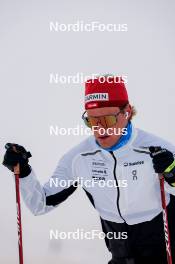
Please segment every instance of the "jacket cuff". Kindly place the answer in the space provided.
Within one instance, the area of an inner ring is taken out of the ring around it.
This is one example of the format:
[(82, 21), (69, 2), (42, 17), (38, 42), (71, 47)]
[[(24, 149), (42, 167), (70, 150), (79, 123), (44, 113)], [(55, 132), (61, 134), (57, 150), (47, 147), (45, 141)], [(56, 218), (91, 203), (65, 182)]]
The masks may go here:
[(168, 184), (172, 187), (175, 187), (175, 182), (174, 183), (170, 183)]

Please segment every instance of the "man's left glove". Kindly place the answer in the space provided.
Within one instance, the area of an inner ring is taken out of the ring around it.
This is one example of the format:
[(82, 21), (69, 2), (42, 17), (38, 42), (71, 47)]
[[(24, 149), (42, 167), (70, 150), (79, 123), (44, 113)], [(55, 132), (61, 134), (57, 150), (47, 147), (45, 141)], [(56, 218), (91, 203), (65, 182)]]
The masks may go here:
[(168, 182), (171, 186), (175, 187), (175, 162), (174, 158), (173, 153), (167, 150), (160, 147), (156, 147), (152, 146), (149, 149), (151, 154), (150, 155), (152, 159), (155, 172), (163, 175), (167, 183)]

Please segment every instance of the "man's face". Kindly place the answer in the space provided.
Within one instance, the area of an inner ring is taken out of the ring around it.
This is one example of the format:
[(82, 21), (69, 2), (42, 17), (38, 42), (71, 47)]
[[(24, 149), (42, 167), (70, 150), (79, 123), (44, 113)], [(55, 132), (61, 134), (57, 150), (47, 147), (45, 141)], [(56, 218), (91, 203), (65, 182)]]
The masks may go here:
[[(130, 117), (131, 109), (132, 108), (128, 105), (124, 111), (124, 114), (123, 112), (119, 113), (121, 111), (119, 107), (108, 107), (91, 109), (87, 110), (87, 113), (88, 117), (95, 117), (100, 117), (108, 115), (114, 115), (118, 114), (117, 119), (117, 123), (112, 126), (111, 127), (110, 133), (106, 133), (105, 135), (102, 135), (100, 128), (104, 128), (104, 127), (101, 123), (99, 118), (99, 122), (95, 125), (99, 127), (95, 127), (94, 134), (95, 137), (100, 146), (104, 148), (108, 148), (116, 144), (119, 139), (122, 135), (122, 129), (126, 127), (128, 122), (128, 118)], [(126, 112), (128, 112), (128, 116), (126, 116)], [(111, 134), (113, 135), (108, 135)], [(111, 132), (112, 130), (112, 134)]]

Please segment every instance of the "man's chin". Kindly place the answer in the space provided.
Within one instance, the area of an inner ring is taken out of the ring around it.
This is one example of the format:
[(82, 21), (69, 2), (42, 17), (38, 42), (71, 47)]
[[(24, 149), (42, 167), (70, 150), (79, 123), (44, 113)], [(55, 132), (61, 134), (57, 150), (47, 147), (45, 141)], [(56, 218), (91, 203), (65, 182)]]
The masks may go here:
[(99, 145), (103, 148), (108, 148), (112, 147), (115, 143), (111, 142), (111, 137), (110, 136), (107, 136), (103, 137), (97, 138), (97, 141)]

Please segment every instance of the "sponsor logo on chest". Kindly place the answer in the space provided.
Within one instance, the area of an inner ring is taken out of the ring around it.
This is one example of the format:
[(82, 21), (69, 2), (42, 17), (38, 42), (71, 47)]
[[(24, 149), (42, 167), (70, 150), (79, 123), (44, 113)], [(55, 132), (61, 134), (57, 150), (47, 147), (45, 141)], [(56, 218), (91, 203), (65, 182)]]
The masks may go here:
[(91, 167), (91, 171), (92, 179), (95, 181), (104, 180), (105, 182), (105, 180), (108, 175), (108, 169), (104, 161), (100, 161), (102, 160), (98, 161), (94, 160), (95, 161), (92, 161)]
[(144, 164), (144, 161), (137, 161), (133, 162), (126, 162), (122, 165), (125, 167), (129, 166), (142, 165)]

